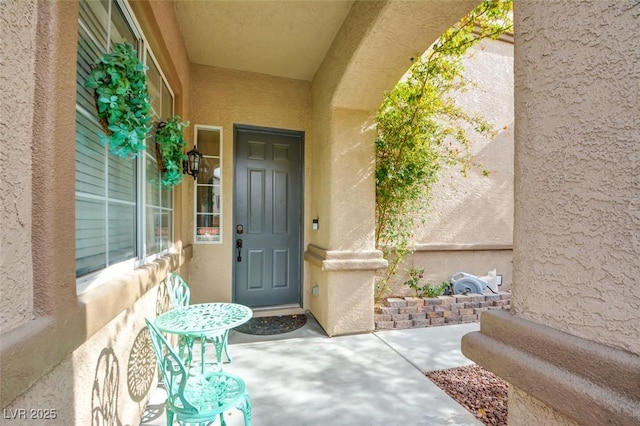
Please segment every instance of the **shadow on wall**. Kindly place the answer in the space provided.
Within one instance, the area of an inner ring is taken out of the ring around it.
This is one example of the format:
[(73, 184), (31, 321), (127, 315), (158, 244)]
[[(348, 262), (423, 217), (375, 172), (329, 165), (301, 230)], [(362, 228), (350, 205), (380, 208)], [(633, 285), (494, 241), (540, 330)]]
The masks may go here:
[(142, 415), (140, 423), (141, 425), (153, 422), (158, 419), (163, 415), (164, 415), (165, 407), (164, 403), (160, 403), (156, 404), (148, 404), (145, 409)]
[[(422, 225), (416, 225), (415, 243), (454, 244), (511, 244), (513, 232), (513, 138), (511, 130), (504, 130), (492, 141), (488, 143), (474, 156), (473, 161), (476, 165), (465, 179), (457, 170), (450, 170), (442, 176), (439, 183), (434, 188), (429, 206), (426, 212), (416, 218), (427, 221)], [(490, 175), (482, 176), (481, 169), (486, 169)]]
[[(92, 426), (114, 425), (121, 426), (122, 424), (118, 412), (119, 401), (118, 401), (120, 381), (120, 364), (113, 348), (107, 347), (102, 350), (97, 362), (92, 392)], [(126, 380), (128, 393), (132, 400), (138, 404), (141, 412), (143, 410), (154, 380), (155, 369), (156, 365), (155, 356), (152, 351), (150, 334), (147, 328), (143, 327), (135, 338), (129, 355)]]
[[(330, 237), (334, 243), (339, 243), (331, 250), (372, 250), (374, 243), (375, 213), (375, 189), (374, 185), (375, 171), (375, 157), (374, 142), (376, 135), (374, 117), (370, 117), (358, 128), (354, 127), (340, 133), (337, 137), (339, 141), (332, 145), (330, 155), (334, 158), (355, 159), (354, 163), (348, 160), (332, 161), (328, 171), (321, 171), (320, 175), (328, 173), (330, 177), (329, 182), (322, 184), (340, 188), (340, 190), (332, 189), (331, 199), (335, 209), (327, 210), (327, 217), (320, 217), (320, 229), (330, 229), (335, 234)], [(347, 117), (347, 122), (358, 121), (352, 117)], [(330, 220), (338, 223), (330, 226)]]
[[(460, 202), (453, 216), (462, 219), (458, 224), (460, 232), (465, 233), (472, 229), (490, 229), (494, 231), (498, 241), (475, 241), (479, 243), (511, 243), (513, 238), (514, 149), (513, 130), (514, 123), (512, 122), (502, 132), (475, 155), (474, 161), (490, 173), (486, 178), (478, 170), (472, 178), (480, 181), (479, 190), (485, 189), (481, 194), (468, 193)], [(480, 209), (479, 214), (465, 214), (466, 209), (471, 207), (476, 204)], [(464, 238), (464, 235), (457, 234), (454, 238)]]
[(157, 294), (156, 307), (156, 317), (166, 312), (171, 309), (171, 303), (167, 287), (166, 280), (163, 280), (158, 286)]
[(112, 348), (104, 348), (99, 356), (96, 368), (94, 382), (92, 392), (92, 426), (113, 425), (121, 426), (122, 424), (118, 416), (118, 401), (119, 379), (120, 369), (118, 360)]
[(147, 328), (143, 327), (137, 335), (133, 343), (129, 356), (127, 375), (127, 385), (129, 394), (132, 400), (139, 404), (143, 402), (149, 391), (153, 382), (156, 364), (155, 356), (152, 350), (152, 344), (150, 334)]

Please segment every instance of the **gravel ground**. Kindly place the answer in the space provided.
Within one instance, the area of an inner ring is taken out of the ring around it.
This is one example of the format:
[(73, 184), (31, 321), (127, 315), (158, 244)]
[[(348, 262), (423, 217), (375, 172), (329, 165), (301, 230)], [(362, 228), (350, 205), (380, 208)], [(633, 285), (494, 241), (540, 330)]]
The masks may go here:
[(431, 380), (486, 425), (507, 425), (507, 392), (508, 386), (506, 382), (490, 372), (477, 365), (473, 364), (468, 366), (444, 370), (430, 372), (426, 374)]

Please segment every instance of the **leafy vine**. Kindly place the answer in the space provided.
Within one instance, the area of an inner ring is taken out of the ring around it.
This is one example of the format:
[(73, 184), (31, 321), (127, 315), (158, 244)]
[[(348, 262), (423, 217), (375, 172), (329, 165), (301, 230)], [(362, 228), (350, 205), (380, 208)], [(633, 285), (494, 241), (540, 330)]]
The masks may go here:
[(464, 76), (463, 58), (468, 49), (486, 37), (495, 39), (512, 28), (512, 0), (485, 0), (453, 27), (447, 30), (411, 67), (406, 78), (397, 84), (385, 97), (376, 117), (377, 137), (375, 142), (376, 154), (376, 218), (375, 241), (390, 265), (379, 277), (376, 289), (376, 300), (388, 293), (390, 279), (397, 274), (403, 259), (413, 251), (411, 243), (415, 221), (419, 211), (427, 207), (431, 190), (438, 180), (439, 172), (446, 166), (458, 167), (465, 176), (471, 165), (469, 130), (491, 138), (495, 133), (491, 125), (481, 115), (468, 112), (456, 104), (453, 94), (465, 90), (468, 83)]

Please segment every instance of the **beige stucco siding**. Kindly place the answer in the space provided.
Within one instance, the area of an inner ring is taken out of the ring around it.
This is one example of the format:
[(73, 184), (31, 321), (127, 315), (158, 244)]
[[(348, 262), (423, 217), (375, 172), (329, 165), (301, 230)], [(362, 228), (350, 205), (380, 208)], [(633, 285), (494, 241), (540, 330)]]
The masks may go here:
[(9, 2), (4, 6), (0, 15), (0, 56), (2, 60), (0, 66), (0, 103), (0, 205), (0, 269), (3, 273), (0, 297), (0, 331), (7, 331), (32, 318), (33, 302), (31, 240), (31, 176), (29, 172), (32, 166), (30, 145), (22, 142), (32, 139), (33, 104), (35, 85), (33, 78), (35, 68), (36, 6), (34, 1)]
[[(514, 287), (513, 311), (518, 315), (546, 324), (575, 335), (640, 354), (640, 338), (638, 334), (640, 255), (640, 159), (638, 126), (639, 44), (636, 35), (630, 28), (638, 28), (637, 7), (634, 13), (621, 3), (593, 2), (587, 7), (577, 7), (571, 3), (555, 3), (553, 8), (539, 7), (536, 2), (528, 2), (517, 8), (516, 33), (517, 46), (516, 55), (516, 109), (520, 112), (516, 135), (516, 169)], [(570, 35), (555, 30), (571, 23)]]
[[(192, 88), (191, 97), (192, 125), (222, 126), (223, 130), (223, 163), (222, 167), (223, 203), (222, 219), (223, 223), (222, 244), (194, 244), (194, 256), (189, 277), (193, 287), (192, 296), (195, 302), (232, 301), (232, 286), (233, 244), (235, 240), (235, 225), (233, 221), (234, 161), (234, 124), (301, 131), (305, 132), (305, 147), (314, 144), (314, 139), (310, 127), (310, 82), (197, 65), (192, 65)], [(193, 229), (193, 205), (187, 202), (182, 209), (189, 218), (189, 227)], [(305, 173), (308, 173), (311, 161), (308, 150), (305, 150)], [(310, 229), (310, 220), (305, 219), (305, 230)], [(307, 191), (308, 179), (305, 179), (305, 195)], [(193, 191), (193, 184), (189, 182), (189, 189)]]
[(372, 116), (364, 111), (341, 109), (334, 109), (331, 118), (331, 136), (328, 142), (330, 152), (330, 156), (321, 160), (330, 163), (323, 174), (317, 177), (321, 185), (330, 187), (331, 198), (328, 204), (328, 215), (320, 218), (329, 229), (329, 247), (335, 250), (366, 251), (374, 249), (375, 209), (375, 184), (374, 180), (375, 158), (374, 142), (375, 132), (372, 125), (366, 126)]
[(510, 386), (508, 391), (509, 407), (508, 424), (515, 426), (543, 425), (570, 426), (577, 426), (580, 424), (557, 412), (549, 409), (545, 404), (513, 386)]

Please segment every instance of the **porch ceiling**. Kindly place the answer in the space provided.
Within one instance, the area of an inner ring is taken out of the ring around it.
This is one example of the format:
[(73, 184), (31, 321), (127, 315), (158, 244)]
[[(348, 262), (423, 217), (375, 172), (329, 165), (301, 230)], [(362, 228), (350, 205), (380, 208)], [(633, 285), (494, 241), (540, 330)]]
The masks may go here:
[(254, 72), (276, 76), (311, 81), (351, 7), (353, 0), (318, 0), (300, 1), (258, 0), (245, 1), (231, 0), (200, 1), (192, 0), (176, 0), (175, 5), (177, 18), (191, 62), (204, 65)]

